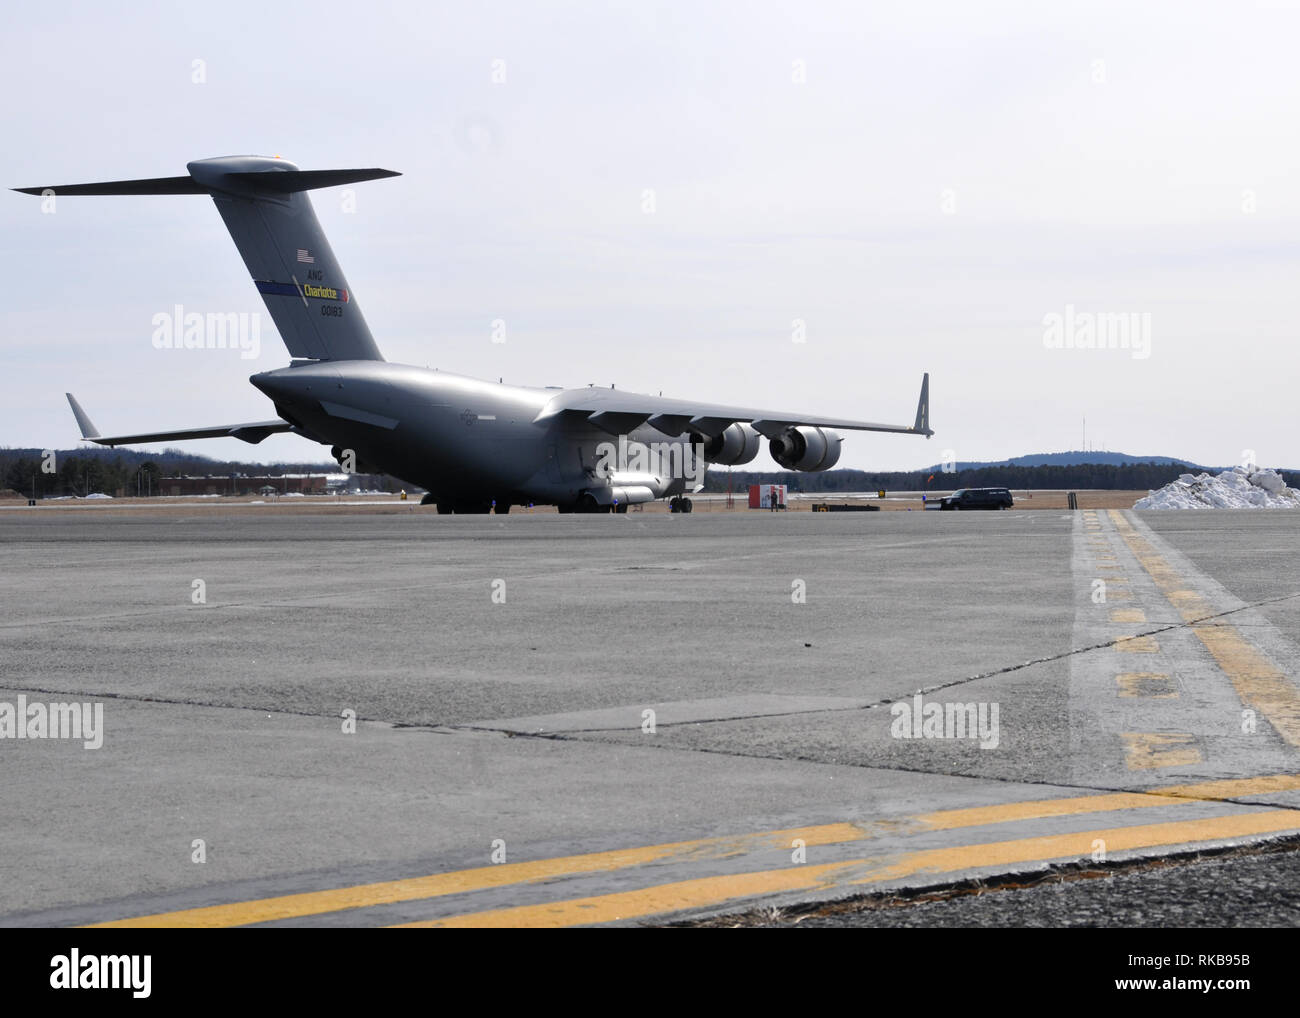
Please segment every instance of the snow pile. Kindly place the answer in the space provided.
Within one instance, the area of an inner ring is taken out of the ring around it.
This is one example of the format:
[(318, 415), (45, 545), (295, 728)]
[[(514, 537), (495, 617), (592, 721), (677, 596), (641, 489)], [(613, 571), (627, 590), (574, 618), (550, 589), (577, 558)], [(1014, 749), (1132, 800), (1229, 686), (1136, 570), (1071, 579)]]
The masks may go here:
[(1136, 502), (1133, 509), (1185, 509), (1300, 508), (1300, 491), (1288, 487), (1275, 470), (1238, 466), (1214, 476), (1207, 473), (1196, 475), (1184, 473), (1176, 480)]

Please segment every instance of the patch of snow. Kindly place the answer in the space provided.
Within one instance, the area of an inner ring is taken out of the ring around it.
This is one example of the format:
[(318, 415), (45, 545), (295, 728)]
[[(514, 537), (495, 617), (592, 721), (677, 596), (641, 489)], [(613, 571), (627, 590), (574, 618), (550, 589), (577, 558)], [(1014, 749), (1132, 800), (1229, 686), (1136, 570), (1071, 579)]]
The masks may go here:
[(1288, 487), (1275, 470), (1238, 466), (1214, 476), (1207, 473), (1196, 475), (1184, 473), (1175, 481), (1139, 500), (1132, 507), (1137, 510), (1152, 509), (1199, 509), (1300, 508), (1300, 491)]

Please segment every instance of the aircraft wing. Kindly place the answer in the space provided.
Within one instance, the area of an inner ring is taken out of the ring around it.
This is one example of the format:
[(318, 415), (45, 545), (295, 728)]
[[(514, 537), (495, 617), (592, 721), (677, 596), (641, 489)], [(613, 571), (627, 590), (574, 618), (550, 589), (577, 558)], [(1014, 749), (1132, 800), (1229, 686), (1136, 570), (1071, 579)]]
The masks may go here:
[(66, 393), (67, 397), (82, 434), (84, 440), (105, 446), (112, 446), (221, 437), (233, 437), (255, 445), (271, 434), (292, 431), (294, 427), (289, 422), (279, 419), (268, 421), (223, 425), (208, 428), (192, 429), (124, 436), (102, 437), (82, 407), (71, 393)]
[(561, 391), (550, 400), (535, 420), (541, 422), (563, 414), (583, 416), (592, 424), (612, 434), (624, 434), (645, 423), (672, 437), (693, 430), (713, 438), (735, 422), (746, 422), (766, 438), (774, 438), (790, 426), (808, 426), (834, 429), (915, 434), (930, 437), (928, 372), (923, 378), (915, 419), (911, 425), (876, 423), (749, 408), (700, 403), (591, 387)]

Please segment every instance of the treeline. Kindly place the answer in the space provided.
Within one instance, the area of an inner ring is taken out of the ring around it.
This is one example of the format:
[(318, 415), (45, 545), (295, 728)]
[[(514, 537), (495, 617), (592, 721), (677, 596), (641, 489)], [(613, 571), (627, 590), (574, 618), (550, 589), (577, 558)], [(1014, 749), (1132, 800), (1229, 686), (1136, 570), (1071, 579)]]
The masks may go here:
[[(333, 461), (260, 464), (218, 460), (174, 450), (153, 453), (130, 450), (89, 449), (55, 450), (52, 458), (37, 449), (0, 449), (0, 489), (10, 489), (22, 496), (47, 497), (101, 492), (112, 495), (158, 492), (158, 478), (170, 476), (274, 476), (339, 472)], [(1187, 464), (1144, 463), (1023, 466), (1004, 465), (962, 469), (949, 473), (934, 471), (873, 472), (840, 468), (822, 473), (731, 471), (730, 484), (732, 492), (745, 492), (750, 484), (774, 483), (787, 485), (790, 490), (813, 493), (889, 491), (946, 491), (964, 487), (1005, 487), (1016, 489), (1080, 490), (1086, 489), (1143, 490), (1160, 488), (1185, 472), (1198, 473), (1205, 469)], [(705, 492), (725, 492), (728, 488), (727, 468), (711, 467), (706, 475)], [(1300, 487), (1300, 472), (1280, 472), (1290, 487)], [(385, 478), (384, 488), (393, 491), (410, 486), (396, 478)]]
[(114, 495), (159, 494), (158, 479), (170, 476), (208, 476), (225, 479), (232, 475), (259, 476), (336, 473), (341, 469), (334, 462), (251, 464), (234, 461), (221, 461), (171, 450), (160, 453), (143, 453), (130, 450), (52, 450), (0, 449), (0, 489), (8, 489), (24, 497), (84, 496), (93, 492)]
[(146, 461), (139, 464), (128, 464), (120, 456), (111, 459), (73, 454), (61, 454), (54, 450), (53, 455), (32, 456), (0, 454), (0, 486), (24, 496), (40, 498), (66, 495), (83, 496), (98, 492), (110, 494), (124, 493), (129, 483), (130, 493), (135, 494), (138, 474), (142, 490), (158, 491), (158, 479), (165, 474), (156, 462)]
[[(1184, 464), (1129, 463), (1028, 466), (988, 466), (945, 473), (938, 471), (876, 472), (846, 469), (816, 473), (731, 471), (730, 482), (732, 492), (745, 492), (750, 484), (786, 484), (791, 491), (815, 493), (890, 491), (946, 491), (967, 487), (1001, 487), (1037, 490), (1147, 490), (1161, 488), (1184, 473), (1200, 473), (1204, 468)], [(729, 486), (726, 468), (714, 468), (708, 471), (704, 487), (706, 492), (725, 492)], [(1290, 487), (1300, 486), (1300, 473), (1283, 471), (1282, 476)]]

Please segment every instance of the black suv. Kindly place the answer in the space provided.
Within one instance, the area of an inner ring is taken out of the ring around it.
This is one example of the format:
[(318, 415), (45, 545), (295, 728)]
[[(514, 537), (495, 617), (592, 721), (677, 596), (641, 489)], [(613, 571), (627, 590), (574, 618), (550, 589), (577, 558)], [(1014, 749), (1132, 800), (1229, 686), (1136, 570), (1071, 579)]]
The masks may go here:
[(1008, 488), (975, 488), (957, 490), (951, 495), (941, 498), (940, 503), (940, 510), (999, 510), (1012, 507), (1013, 500)]

